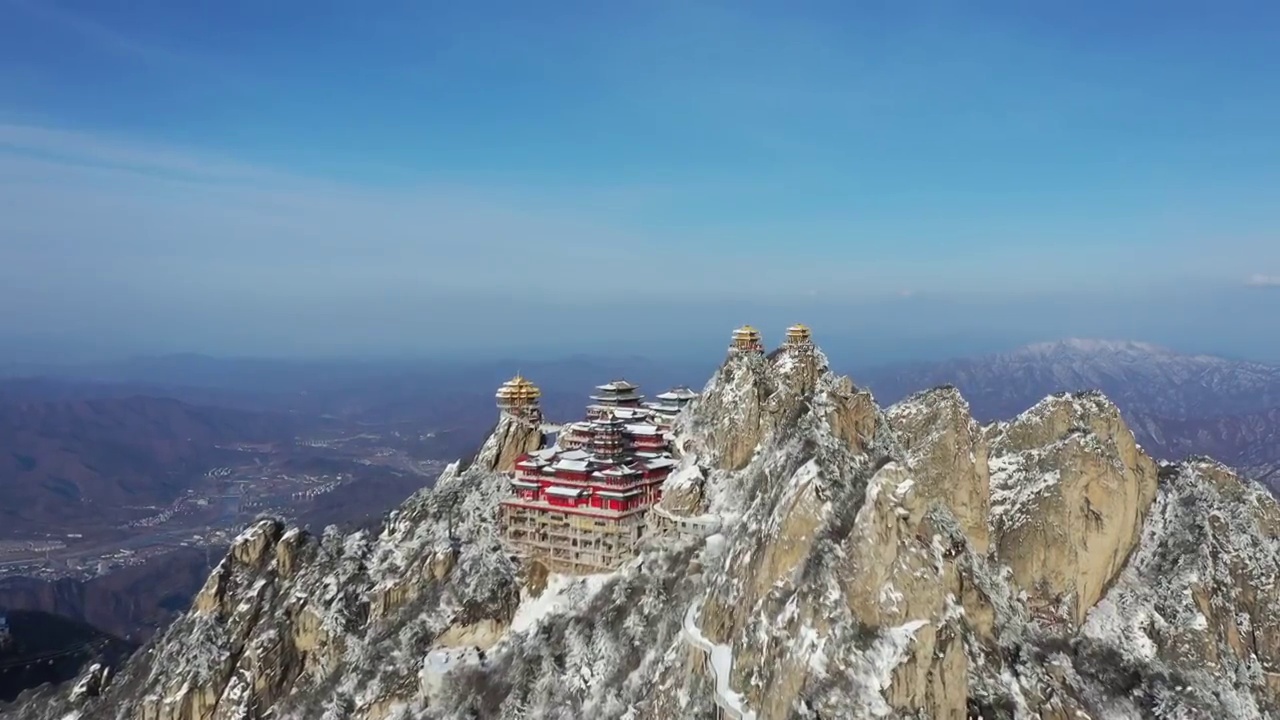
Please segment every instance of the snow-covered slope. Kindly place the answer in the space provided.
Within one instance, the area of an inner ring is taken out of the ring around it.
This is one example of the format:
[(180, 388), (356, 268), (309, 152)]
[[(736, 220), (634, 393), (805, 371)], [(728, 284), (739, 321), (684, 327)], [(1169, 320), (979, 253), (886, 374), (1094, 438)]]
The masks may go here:
[(19, 718), (147, 718), (299, 718), (755, 718), (1267, 718), (1280, 714), (1280, 513), (1274, 499), (1209, 461), (1159, 465), (1143, 454), (1114, 404), (1098, 393), (1052, 396), (1007, 423), (981, 426), (952, 387), (922, 392), (882, 411), (866, 392), (829, 372), (825, 356), (784, 351), (772, 357), (731, 356), (676, 425), (683, 458), (638, 557), (613, 573), (573, 579), (512, 561), (502, 550), (494, 523), (504, 481), (494, 470), (531, 438), (503, 424), (469, 468), (450, 467), (434, 490), (411, 497), (376, 534), (308, 536), (267, 520), (246, 531), (210, 579), (191, 612), (91, 692), (46, 691), (8, 712)]

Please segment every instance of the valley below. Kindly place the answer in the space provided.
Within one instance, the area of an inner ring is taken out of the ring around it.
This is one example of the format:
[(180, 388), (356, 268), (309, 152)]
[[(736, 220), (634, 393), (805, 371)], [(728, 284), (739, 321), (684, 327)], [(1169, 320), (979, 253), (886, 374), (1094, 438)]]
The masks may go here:
[[(195, 405), (172, 398), (133, 395), (106, 384), (87, 385), (43, 379), (0, 381), (0, 488), (7, 498), (0, 506), (0, 609), (51, 612), (142, 643), (185, 609), (234, 536), (255, 519), (265, 514), (318, 530), (332, 524), (348, 527), (377, 522), (383, 513), (438, 476), (446, 461), (464, 453), (485, 428), (433, 428), (410, 420), (391, 419), (384, 422), (296, 412), (286, 408), (253, 409)], [(216, 390), (200, 393), (201, 400), (218, 399)]]
[(17, 575), (49, 579), (73, 577), (85, 578), (140, 564), (175, 549), (223, 546), (252, 519), (264, 513), (305, 524), (355, 521), (376, 514), (437, 476), (444, 460), (418, 457), (409, 451), (425, 439), (396, 431), (344, 434), (336, 431), (300, 437), (290, 442), (220, 446), (213, 453), (222, 463), (186, 480), (174, 479), (185, 488), (166, 504), (104, 506), (93, 502), (89, 513), (70, 512), (67, 518), (43, 515), (37, 531), (34, 523), (19, 525), (0, 534), (0, 579)]

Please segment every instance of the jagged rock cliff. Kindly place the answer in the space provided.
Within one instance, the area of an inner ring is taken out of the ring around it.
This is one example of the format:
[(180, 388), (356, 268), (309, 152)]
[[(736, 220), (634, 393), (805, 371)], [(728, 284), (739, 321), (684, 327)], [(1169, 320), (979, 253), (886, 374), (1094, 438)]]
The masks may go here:
[(10, 711), (19, 718), (306, 718), (893, 718), (1268, 718), (1280, 711), (1280, 510), (1270, 496), (1207, 460), (1159, 466), (1142, 453), (1111, 402), (1096, 394), (1053, 396), (1009, 422), (982, 427), (955, 389), (923, 392), (883, 411), (849, 380), (832, 376), (820, 351), (731, 356), (676, 425), (682, 464), (668, 482), (662, 517), (715, 519), (711, 533), (653, 533), (634, 560), (613, 573), (574, 579), (520, 566), (503, 553), (493, 520), (506, 483), (495, 471), (536, 441), (503, 421), (469, 468), (449, 467), (435, 489), (412, 496), (375, 534), (309, 536), (266, 520), (245, 532), (207, 583), (191, 612), (91, 691), (46, 690)]

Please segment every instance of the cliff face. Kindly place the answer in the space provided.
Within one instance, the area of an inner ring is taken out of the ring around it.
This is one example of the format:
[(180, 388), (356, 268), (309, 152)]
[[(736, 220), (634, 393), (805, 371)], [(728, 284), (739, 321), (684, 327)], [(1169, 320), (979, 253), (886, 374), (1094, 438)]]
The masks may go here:
[(264, 521), (245, 533), (209, 580), (192, 611), (93, 692), (46, 691), (13, 711), (22, 718), (628, 718), (1019, 718), (1265, 718), (1280, 713), (1280, 512), (1270, 496), (1209, 461), (1157, 465), (1140, 451), (1112, 403), (1096, 393), (1051, 397), (1009, 422), (982, 427), (953, 388), (929, 390), (882, 411), (868, 393), (829, 372), (821, 352), (731, 357), (676, 425), (682, 460), (663, 497), (664, 516), (715, 520), (714, 535), (651, 535), (636, 559), (612, 573), (576, 579), (513, 564), (499, 545), (493, 517), (506, 482), (494, 472), (533, 440), (502, 423), (469, 469), (448, 469), (435, 490), (410, 497), (377, 534), (317, 538)]
[(1147, 513), (1157, 491), (1156, 463), (1141, 453), (1115, 407), (1101, 395), (1051, 396), (1012, 422), (992, 428), (993, 507), (991, 523), (999, 557), (1012, 569), (1016, 584), (1031, 591), (1030, 604), (1042, 616), (1058, 618), (1075, 629), (1121, 569), (1138, 542)]
[(543, 435), (539, 426), (540, 416), (527, 419), (502, 413), (494, 429), (473, 458), (471, 464), (491, 471), (506, 472), (512, 470), (515, 462), (521, 455), (541, 448), (543, 443)]

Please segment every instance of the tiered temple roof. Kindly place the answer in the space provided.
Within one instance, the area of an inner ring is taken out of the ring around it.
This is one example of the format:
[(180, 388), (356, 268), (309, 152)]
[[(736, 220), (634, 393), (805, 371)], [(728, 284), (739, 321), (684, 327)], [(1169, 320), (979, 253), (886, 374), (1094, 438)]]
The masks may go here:
[(810, 328), (802, 324), (796, 324), (786, 329), (785, 343), (789, 345), (807, 344), (812, 342), (811, 332)]
[(757, 329), (750, 325), (745, 325), (734, 330), (732, 335), (731, 344), (731, 350), (742, 352), (759, 352), (763, 351), (763, 345), (761, 335)]
[(697, 398), (698, 394), (686, 387), (680, 386), (656, 395), (655, 402), (646, 403), (645, 407), (652, 415), (652, 422), (664, 428), (670, 427), (678, 413), (693, 400)]
[(595, 387), (596, 393), (589, 397), (597, 404), (604, 406), (638, 406), (642, 401), (644, 397), (637, 392), (638, 386), (625, 380), (617, 380)]
[(666, 402), (686, 403), (698, 397), (698, 393), (684, 386), (680, 386), (659, 394), (654, 397), (658, 400)]
[(498, 406), (505, 410), (528, 408), (537, 404), (541, 394), (540, 389), (532, 382), (518, 374), (503, 384), (495, 394)]

